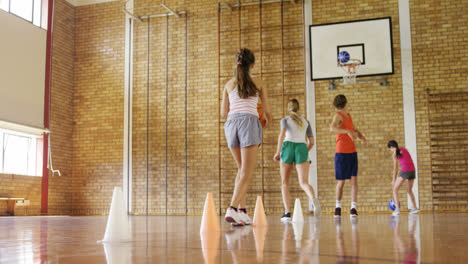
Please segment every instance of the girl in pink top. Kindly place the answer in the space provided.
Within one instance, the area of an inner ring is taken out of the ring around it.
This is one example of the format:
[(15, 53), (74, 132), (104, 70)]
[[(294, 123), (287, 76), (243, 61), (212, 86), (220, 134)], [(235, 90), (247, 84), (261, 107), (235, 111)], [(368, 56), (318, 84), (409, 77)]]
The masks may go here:
[[(407, 185), (407, 192), (410, 197), (412, 204), (412, 209), (409, 213), (414, 214), (419, 211), (416, 205), (415, 198), (412, 189), (415, 177), (416, 176), (414, 164), (410, 155), (408, 151), (403, 147), (399, 148), (398, 143), (394, 140), (390, 140), (387, 145), (391, 152), (393, 153), (394, 169), (392, 184), (393, 190), (393, 195), (396, 208), (392, 215), (396, 216), (400, 214), (400, 206), (398, 198), (398, 191), (405, 180), (408, 180)], [(398, 161), (401, 165), (401, 170), (399, 174), (398, 173)], [(397, 179), (397, 174), (399, 176)]]

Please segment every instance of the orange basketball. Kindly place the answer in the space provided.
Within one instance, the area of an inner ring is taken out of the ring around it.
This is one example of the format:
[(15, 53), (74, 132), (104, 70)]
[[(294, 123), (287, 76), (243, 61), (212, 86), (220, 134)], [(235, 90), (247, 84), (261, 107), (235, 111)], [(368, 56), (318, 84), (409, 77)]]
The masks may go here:
[(263, 112), (263, 107), (261, 103), (258, 103), (257, 106), (257, 110), (259, 115), (259, 119), (262, 126), (262, 128), (264, 128), (266, 124), (266, 117)]

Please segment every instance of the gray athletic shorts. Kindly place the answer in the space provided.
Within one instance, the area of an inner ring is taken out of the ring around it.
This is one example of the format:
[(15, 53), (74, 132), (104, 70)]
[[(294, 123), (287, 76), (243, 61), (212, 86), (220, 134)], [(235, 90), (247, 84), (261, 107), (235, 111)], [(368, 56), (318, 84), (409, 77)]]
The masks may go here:
[(243, 113), (235, 113), (229, 115), (228, 119), (224, 125), (225, 134), (227, 142), (229, 148), (244, 147), (255, 145), (260, 145), (262, 138), (262, 129), (261, 124), (257, 116), (251, 114)]
[(399, 173), (399, 177), (402, 177), (403, 179), (410, 180), (415, 179), (416, 175), (415, 176), (415, 171), (402, 171)]

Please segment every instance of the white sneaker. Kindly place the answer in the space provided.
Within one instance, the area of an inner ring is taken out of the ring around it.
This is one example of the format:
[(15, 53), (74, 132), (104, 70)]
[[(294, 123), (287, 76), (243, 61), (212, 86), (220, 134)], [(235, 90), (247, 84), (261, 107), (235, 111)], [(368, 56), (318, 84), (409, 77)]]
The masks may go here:
[(413, 208), (410, 212), (410, 214), (415, 214), (419, 213), (419, 209), (417, 208)]
[(225, 235), (227, 246), (228, 249), (234, 249), (236, 245), (236, 240), (237, 242), (240, 238), (241, 234), (241, 229), (236, 228), (236, 229), (231, 230), (226, 232)]
[(240, 219), (244, 224), (245, 225), (251, 225), (252, 223), (250, 218), (247, 213), (242, 212), (244, 211), (239, 211), (238, 214), (240, 218)]
[(313, 198), (312, 202), (314, 207), (314, 216), (320, 216), (321, 214), (321, 208), (318, 198)]
[(399, 216), (400, 214), (400, 209), (395, 209), (395, 211), (391, 214), (394, 216)]
[(226, 210), (225, 221), (226, 221), (230, 223), (238, 225), (242, 225), (244, 224), (241, 219), (238, 212), (237, 212), (233, 209), (230, 207)]

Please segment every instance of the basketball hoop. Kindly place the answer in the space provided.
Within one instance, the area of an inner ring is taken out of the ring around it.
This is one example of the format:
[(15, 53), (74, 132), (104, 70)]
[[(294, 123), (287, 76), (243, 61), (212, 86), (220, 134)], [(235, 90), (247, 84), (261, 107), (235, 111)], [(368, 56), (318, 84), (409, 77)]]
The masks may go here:
[(343, 78), (343, 84), (354, 84), (356, 83), (356, 79), (357, 73), (361, 65), (361, 61), (357, 59), (349, 59), (346, 63), (342, 63), (338, 60), (338, 66), (342, 69), (344, 73)]

